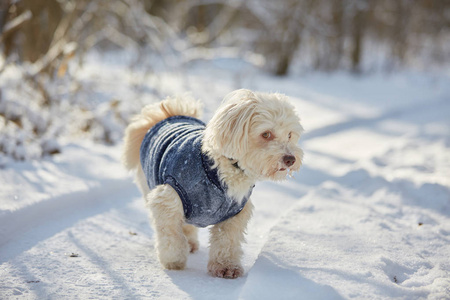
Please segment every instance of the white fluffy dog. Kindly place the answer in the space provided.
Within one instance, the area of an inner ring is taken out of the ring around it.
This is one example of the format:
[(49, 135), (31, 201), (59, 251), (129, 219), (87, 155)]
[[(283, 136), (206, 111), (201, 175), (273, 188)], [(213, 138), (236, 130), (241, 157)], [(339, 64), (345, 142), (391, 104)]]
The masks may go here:
[(240, 260), (243, 253), (241, 246), (253, 206), (249, 198), (256, 181), (265, 179), (282, 180), (300, 168), (303, 154), (297, 143), (303, 130), (298, 116), (286, 96), (275, 93), (260, 93), (242, 89), (231, 92), (206, 126), (196, 118), (200, 117), (201, 104), (188, 96), (169, 98), (159, 103), (144, 107), (140, 115), (136, 116), (126, 130), (123, 161), (128, 170), (136, 170), (136, 181), (145, 198), (146, 204), (150, 211), (156, 236), (156, 249), (161, 264), (168, 269), (181, 269), (185, 267), (189, 252), (195, 252), (198, 248), (197, 228), (211, 225), (208, 271), (213, 277), (234, 278), (244, 275)]

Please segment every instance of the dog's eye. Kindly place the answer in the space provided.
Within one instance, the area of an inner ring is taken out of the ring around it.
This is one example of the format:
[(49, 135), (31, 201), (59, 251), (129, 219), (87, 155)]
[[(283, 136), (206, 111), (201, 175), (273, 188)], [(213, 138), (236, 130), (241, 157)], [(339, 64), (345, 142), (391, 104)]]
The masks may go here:
[(261, 136), (265, 139), (269, 139), (273, 136), (272, 135), (270, 131), (268, 131), (261, 134)]
[(292, 135), (291, 132), (288, 134), (289, 141), (290, 140)]

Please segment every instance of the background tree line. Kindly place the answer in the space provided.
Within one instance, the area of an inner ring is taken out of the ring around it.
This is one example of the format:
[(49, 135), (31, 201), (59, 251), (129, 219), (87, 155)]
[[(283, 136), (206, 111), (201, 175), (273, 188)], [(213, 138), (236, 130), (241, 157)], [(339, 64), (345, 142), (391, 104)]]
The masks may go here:
[(3, 0), (0, 5), (0, 26), (2, 50), (6, 58), (14, 56), (17, 61), (39, 62), (38, 70), (63, 72), (65, 60), (72, 54), (82, 55), (89, 47), (122, 47), (135, 46), (164, 55), (168, 51), (177, 51), (176, 45), (180, 40), (188, 47), (204, 47), (215, 49), (225, 46), (231, 46), (263, 55), (268, 70), (278, 75), (285, 75), (296, 61), (315, 69), (330, 71), (342, 69), (358, 72), (369, 70), (372, 66), (393, 69), (413, 65), (429, 66), (440, 65), (449, 60), (450, 0), (282, 0), (278, 1), (266, 0), (108, 0)]

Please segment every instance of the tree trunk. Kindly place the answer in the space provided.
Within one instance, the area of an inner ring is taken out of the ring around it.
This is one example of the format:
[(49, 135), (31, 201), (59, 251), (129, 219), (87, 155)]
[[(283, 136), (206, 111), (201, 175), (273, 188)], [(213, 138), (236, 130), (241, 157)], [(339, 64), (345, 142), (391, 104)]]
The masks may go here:
[(353, 29), (352, 36), (351, 62), (351, 70), (356, 73), (359, 73), (361, 70), (361, 58), (363, 50), (363, 36), (365, 24), (365, 12), (360, 9), (356, 8), (353, 16), (352, 25)]

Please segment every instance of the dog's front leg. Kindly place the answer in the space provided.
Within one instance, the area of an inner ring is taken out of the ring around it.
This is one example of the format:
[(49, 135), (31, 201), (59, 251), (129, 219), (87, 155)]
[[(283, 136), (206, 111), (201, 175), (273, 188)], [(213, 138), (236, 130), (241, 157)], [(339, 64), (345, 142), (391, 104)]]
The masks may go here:
[(210, 251), (209, 256), (208, 271), (212, 276), (224, 278), (236, 278), (242, 276), (244, 271), (241, 265), (241, 259), (243, 252), (240, 244), (246, 240), (244, 236), (248, 222), (252, 214), (253, 206), (249, 199), (242, 211), (234, 217), (213, 226), (210, 231)]

